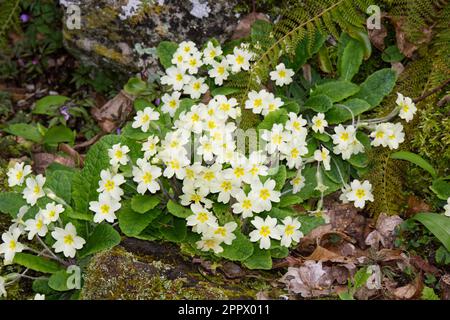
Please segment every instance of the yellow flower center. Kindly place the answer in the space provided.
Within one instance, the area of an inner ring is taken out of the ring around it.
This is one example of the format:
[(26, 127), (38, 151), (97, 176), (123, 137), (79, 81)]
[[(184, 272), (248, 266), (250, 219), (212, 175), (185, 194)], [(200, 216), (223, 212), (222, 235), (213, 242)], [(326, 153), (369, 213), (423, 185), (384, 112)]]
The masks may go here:
[(152, 182), (153, 178), (152, 174), (149, 172), (145, 172), (145, 175), (144, 173), (142, 180), (143, 178), (143, 182), (147, 184)]
[(193, 58), (189, 61), (190, 66), (194, 66), (193, 67), (197, 65), (197, 59)]
[(226, 233), (226, 229), (223, 227), (218, 227), (215, 231), (214, 233), (217, 235), (221, 235), (219, 236), (225, 237), (227, 232)]
[(303, 180), (299, 177), (293, 179), (293, 184), (295, 185), (299, 185), (302, 181)]
[(186, 177), (190, 179), (194, 179), (195, 175), (193, 170), (190, 169), (186, 169)]
[(292, 225), (287, 225), (285, 228), (285, 234), (289, 236), (292, 235), (293, 235), (294, 231), (295, 231), (295, 227)]
[(191, 120), (194, 122), (198, 122), (200, 120), (200, 116), (199, 115), (195, 113), (195, 115), (194, 113), (191, 117)]
[(144, 114), (146, 115), (143, 115), (141, 121), (142, 119), (142, 123), (146, 123), (150, 121), (150, 118), (148, 114)]
[(249, 210), (253, 207), (252, 206), (251, 200), (247, 199), (243, 201), (242, 206), (244, 209)]
[(210, 120), (209, 122), (208, 120), (208, 127), (209, 129), (213, 129), (216, 128), (216, 124), (214, 120)]
[(297, 148), (293, 148), (291, 151), (291, 157), (295, 159), (296, 158), (298, 158), (300, 152), (299, 152)]
[(176, 100), (172, 100), (169, 102), (169, 106), (172, 108), (176, 108), (177, 104), (177, 101)]
[(254, 107), (258, 107), (262, 106), (262, 99), (258, 98), (259, 99), (255, 99), (254, 103)]
[(16, 178), (17, 180), (21, 180), (23, 176), (23, 171), (18, 171), (16, 174)]
[(205, 180), (210, 181), (214, 179), (215, 178), (215, 174), (212, 172), (209, 171), (205, 173), (203, 177), (204, 177)]
[(229, 103), (222, 103), (219, 108), (221, 109), (219, 110), (225, 111), (229, 111), (230, 109), (231, 108)]
[(56, 213), (56, 211), (54, 210), (50, 210), (49, 213), (49, 217), (51, 218), (55, 217)]
[(251, 175), (255, 176), (257, 173), (258, 175), (259, 169), (255, 164), (250, 170)]
[(123, 157), (123, 153), (122, 150), (117, 150), (115, 153), (115, 157), (119, 159), (121, 159)]
[(34, 194), (36, 194), (40, 193), (41, 189), (40, 188), (38, 185), (35, 185), (33, 190)]
[(235, 167), (234, 172), (235, 176), (238, 178), (242, 177), (245, 173), (245, 172), (244, 168), (240, 167), (236, 168)]
[(278, 72), (280, 78), (285, 78), (286, 76), (286, 71), (282, 70), (280, 70), (279, 73)]
[(282, 143), (282, 136), (280, 134), (277, 134), (273, 135), (272, 139), (272, 143), (278, 145)]
[(210, 53), (210, 58), (212, 58), (216, 57), (217, 54), (215, 50), (211, 50)]
[(9, 243), (9, 247), (11, 250), (15, 250), (17, 245), (15, 240), (11, 240)]
[(193, 88), (195, 91), (199, 91), (201, 87), (201, 84), (198, 82), (197, 82), (193, 84)]
[(74, 243), (74, 239), (72, 235), (69, 234), (69, 235), (64, 236), (64, 243), (68, 245), (72, 245)]
[(348, 141), (349, 139), (349, 134), (347, 132), (343, 132), (345, 133), (342, 133), (340, 137), (342, 141)]
[(238, 55), (236, 58), (236, 62), (238, 65), (242, 65), (243, 64), (245, 60), (243, 56), (242, 55)]
[(110, 206), (106, 204), (103, 204), (100, 208), (101, 213), (104, 214), (108, 214), (110, 210)]
[(232, 190), (232, 186), (231, 182), (227, 181), (223, 181), (225, 182), (222, 182), (221, 186), (222, 190), (227, 192)]
[(114, 189), (115, 185), (114, 181), (112, 180), (107, 180), (105, 184), (104, 185), (105, 190), (110, 191), (112, 191)]
[(180, 169), (180, 165), (178, 160), (174, 160), (170, 161), (170, 166), (175, 170), (176, 170)]
[(299, 122), (298, 121), (294, 121), (292, 125), (295, 130), (300, 130), (301, 126)]
[(361, 189), (358, 189), (355, 193), (356, 197), (360, 199), (364, 197), (366, 194), (365, 190)]
[(219, 75), (223, 75), (225, 72), (225, 68), (223, 66), (219, 66), (217, 70), (217, 72)]
[(262, 226), (260, 230), (260, 232), (259, 232), (262, 237), (267, 237), (269, 236), (271, 232), (269, 227), (267, 226)]
[(176, 76), (176, 80), (179, 82), (181, 82), (183, 79), (183, 75), (180, 73), (179, 72)]
[(259, 195), (261, 199), (266, 200), (270, 197), (270, 191), (267, 189), (265, 188), (260, 190), (260, 195)]
[(208, 215), (206, 212), (205, 212), (200, 212), (197, 216), (197, 220), (202, 223), (204, 223), (209, 220)]
[(216, 241), (213, 239), (208, 239), (204, 241), (204, 245), (208, 248), (210, 249), (215, 247), (216, 245)]
[(191, 197), (191, 201), (196, 202), (196, 203), (200, 202), (202, 198), (201, 196), (197, 194), (193, 194)]
[(380, 139), (384, 137), (385, 133), (382, 131), (377, 131), (376, 136), (376, 138)]
[(322, 120), (319, 119), (315, 121), (315, 124), (317, 127), (321, 127), (322, 125)]

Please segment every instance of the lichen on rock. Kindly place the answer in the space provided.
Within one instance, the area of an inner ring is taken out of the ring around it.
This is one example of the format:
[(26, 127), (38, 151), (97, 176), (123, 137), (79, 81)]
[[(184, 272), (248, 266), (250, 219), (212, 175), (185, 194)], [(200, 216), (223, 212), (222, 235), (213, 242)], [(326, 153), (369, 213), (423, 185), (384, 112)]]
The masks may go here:
[[(233, 9), (239, 2), (238, 0), (197, 0), (193, 1), (177, 0), (151, 1), (143, 2), (136, 13), (126, 19), (121, 19), (123, 7), (127, 5), (128, 1), (87, 0), (78, 3), (81, 13), (81, 29), (70, 30), (65, 23), (63, 35), (66, 47), (79, 58), (87, 63), (112, 66), (113, 68), (128, 72), (137, 70), (137, 59), (134, 55), (133, 50), (135, 44), (142, 43), (147, 47), (156, 47), (160, 41), (167, 40), (178, 42), (188, 39), (200, 44), (213, 37), (222, 42), (231, 35), (238, 19)], [(64, 20), (70, 19), (70, 11), (66, 11)]]

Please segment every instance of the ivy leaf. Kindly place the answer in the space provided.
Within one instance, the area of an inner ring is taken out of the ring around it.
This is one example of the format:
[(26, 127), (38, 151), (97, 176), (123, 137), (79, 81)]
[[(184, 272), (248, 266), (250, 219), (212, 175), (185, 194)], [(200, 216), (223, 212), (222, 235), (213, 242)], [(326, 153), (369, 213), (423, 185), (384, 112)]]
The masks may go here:
[(271, 255), (269, 250), (264, 250), (259, 248), (259, 244), (255, 242), (254, 246), (254, 250), (252, 255), (243, 262), (244, 266), (245, 266), (249, 269), (253, 270), (255, 269), (268, 270), (272, 269), (272, 260)]
[(32, 270), (39, 272), (48, 273), (54, 273), (62, 270), (62, 266), (54, 261), (41, 257), (30, 254), (24, 253), (16, 253), (13, 262), (20, 265)]
[(311, 96), (305, 103), (304, 107), (310, 109), (314, 110), (316, 112), (323, 112), (321, 113), (327, 112), (331, 107), (332, 109), (333, 103), (329, 96), (322, 94), (318, 94), (320, 95)]
[(235, 230), (236, 239), (234, 239), (231, 245), (222, 244), (221, 246), (225, 250), (221, 253), (217, 255), (221, 257), (233, 261), (244, 261), (249, 258), (253, 254), (254, 248), (253, 244), (251, 243), (249, 239), (240, 232)]
[(287, 110), (285, 109), (278, 109), (278, 110), (271, 112), (267, 114), (262, 122), (258, 125), (258, 129), (261, 130), (271, 130), (274, 124), (284, 124), (289, 118), (287, 114)]
[(116, 246), (120, 243), (121, 239), (120, 235), (111, 225), (107, 224), (101, 224), (96, 226), (94, 230), (87, 240), (85, 245), (82, 250), (78, 253), (80, 258), (83, 258), (89, 255), (105, 250), (112, 248)]
[(161, 65), (166, 69), (172, 66), (172, 62), (171, 61), (173, 57), (174, 54), (178, 48), (178, 44), (174, 42), (167, 41), (164, 41), (160, 42), (157, 48), (156, 52), (160, 61)]
[(36, 102), (35, 106), (31, 113), (36, 114), (53, 116), (57, 115), (57, 110), (65, 103), (69, 100), (70, 100), (68, 97), (59, 95), (51, 95), (40, 99)]
[(356, 94), (360, 90), (359, 86), (350, 82), (341, 80), (333, 80), (317, 86), (312, 92), (311, 96), (325, 95), (330, 98), (332, 102), (338, 102)]
[(186, 218), (192, 215), (194, 213), (189, 209), (184, 207), (176, 203), (171, 200), (169, 200), (169, 201), (167, 204), (167, 208), (170, 213), (175, 216), (179, 218)]
[(131, 207), (135, 212), (143, 214), (153, 209), (160, 203), (160, 199), (159, 198), (155, 196), (143, 195), (134, 195), (131, 201)]
[(122, 202), (122, 208), (119, 210), (118, 215), (119, 224), (120, 228), (125, 235), (130, 237), (137, 236), (156, 218), (157, 218), (161, 211), (157, 209), (154, 209), (144, 214), (138, 213), (132, 210), (130, 201)]
[(352, 98), (358, 98), (367, 101), (371, 106), (373, 108), (379, 105), (385, 96), (387, 96), (393, 89), (395, 85), (397, 77), (396, 72), (388, 68), (386, 68), (377, 71), (371, 75), (360, 85), (361, 90)]

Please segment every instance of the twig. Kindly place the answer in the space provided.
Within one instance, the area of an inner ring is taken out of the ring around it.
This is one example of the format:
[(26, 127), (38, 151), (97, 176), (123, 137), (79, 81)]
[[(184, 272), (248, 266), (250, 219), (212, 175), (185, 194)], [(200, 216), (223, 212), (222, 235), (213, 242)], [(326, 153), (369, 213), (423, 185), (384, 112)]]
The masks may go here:
[(444, 83), (428, 92), (425, 93), (421, 96), (420, 97), (413, 100), (415, 104), (416, 103), (417, 103), (440, 91), (446, 86), (449, 84), (450, 84), (450, 78), (444, 82)]
[(93, 144), (95, 143), (103, 137), (103, 136), (107, 133), (103, 131), (99, 133), (92, 138), (84, 142), (78, 144), (73, 147), (74, 150), (82, 149), (88, 147)]
[(71, 157), (79, 167), (83, 167), (84, 162), (83, 159), (79, 153), (70, 146), (67, 144), (60, 144), (59, 146), (59, 150), (65, 153)]

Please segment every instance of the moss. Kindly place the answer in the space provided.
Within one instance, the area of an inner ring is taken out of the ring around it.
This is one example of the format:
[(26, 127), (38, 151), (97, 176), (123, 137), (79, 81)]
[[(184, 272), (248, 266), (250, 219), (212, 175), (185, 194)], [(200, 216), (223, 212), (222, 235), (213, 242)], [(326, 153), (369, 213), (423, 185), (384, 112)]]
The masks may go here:
[(93, 51), (101, 56), (102, 56), (113, 61), (125, 64), (129, 62), (129, 58), (124, 56), (124, 55), (117, 51), (113, 49), (108, 48), (100, 44), (94, 44), (93, 47)]
[(118, 11), (114, 8), (106, 6), (106, 7), (95, 10), (87, 14), (85, 17), (86, 24), (85, 27), (91, 29), (96, 29), (105, 27), (109, 27), (112, 23), (113, 24), (118, 15)]
[(138, 255), (127, 251), (121, 247), (117, 247), (111, 250), (96, 255), (89, 264), (85, 273), (84, 284), (81, 295), (81, 299), (109, 299), (118, 299), (157, 300), (161, 299), (168, 300), (191, 299), (191, 300), (206, 299), (222, 300), (227, 299), (254, 299), (259, 290), (271, 288), (266, 281), (258, 280), (254, 278), (232, 280), (224, 278), (221, 274), (213, 275), (202, 274), (191, 261), (184, 261), (180, 254), (177, 261), (173, 260), (175, 255), (167, 254), (168, 260), (160, 259), (154, 256), (146, 255)]

